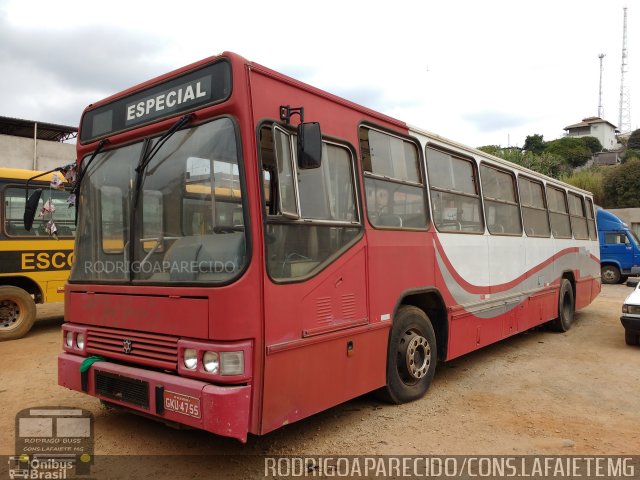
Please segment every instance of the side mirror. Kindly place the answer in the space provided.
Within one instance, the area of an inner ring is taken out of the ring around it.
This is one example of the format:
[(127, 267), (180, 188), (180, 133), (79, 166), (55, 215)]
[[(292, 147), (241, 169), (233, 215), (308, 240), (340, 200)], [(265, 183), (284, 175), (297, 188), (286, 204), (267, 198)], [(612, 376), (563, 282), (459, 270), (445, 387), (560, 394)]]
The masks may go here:
[(322, 136), (319, 122), (303, 123), (298, 125), (297, 132), (297, 139), (298, 143), (297, 148), (298, 167), (301, 169), (312, 169), (321, 167), (322, 153)]
[(36, 189), (29, 197), (25, 205), (25, 210), (23, 218), (24, 227), (27, 231), (31, 230), (35, 216), (40, 200), (43, 190), (41, 189)]

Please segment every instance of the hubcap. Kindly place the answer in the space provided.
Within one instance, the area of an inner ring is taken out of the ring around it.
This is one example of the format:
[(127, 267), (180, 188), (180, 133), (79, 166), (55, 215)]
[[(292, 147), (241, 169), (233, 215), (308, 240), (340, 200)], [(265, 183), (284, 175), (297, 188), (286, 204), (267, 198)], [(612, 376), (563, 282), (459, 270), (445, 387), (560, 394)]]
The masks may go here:
[(14, 302), (10, 300), (2, 300), (0, 303), (0, 328), (9, 328), (14, 326), (19, 319), (20, 315), (20, 309), (18, 305)]
[(398, 353), (399, 356), (398, 369), (405, 382), (411, 384), (415, 384), (426, 375), (431, 364), (431, 348), (427, 339), (417, 332), (409, 329), (404, 335), (400, 343)]

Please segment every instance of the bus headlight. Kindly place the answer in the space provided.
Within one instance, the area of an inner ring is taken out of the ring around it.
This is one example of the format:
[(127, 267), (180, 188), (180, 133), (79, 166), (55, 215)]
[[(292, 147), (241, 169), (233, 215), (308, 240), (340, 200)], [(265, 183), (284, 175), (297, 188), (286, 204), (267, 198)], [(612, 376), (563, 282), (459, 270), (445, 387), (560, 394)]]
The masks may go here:
[(221, 374), (224, 375), (242, 375), (244, 372), (244, 351), (234, 351), (232, 352), (220, 352)]
[(219, 365), (219, 357), (217, 352), (206, 351), (203, 357), (203, 364), (205, 371), (213, 374), (218, 373)]
[(78, 333), (76, 336), (76, 346), (81, 350), (83, 350), (85, 345), (85, 337), (83, 333)]
[(185, 367), (190, 370), (194, 370), (197, 365), (197, 354), (196, 349), (188, 348), (183, 351), (183, 363)]
[(74, 333), (71, 331), (67, 331), (65, 337), (65, 345), (70, 348), (74, 347), (73, 346), (73, 339)]

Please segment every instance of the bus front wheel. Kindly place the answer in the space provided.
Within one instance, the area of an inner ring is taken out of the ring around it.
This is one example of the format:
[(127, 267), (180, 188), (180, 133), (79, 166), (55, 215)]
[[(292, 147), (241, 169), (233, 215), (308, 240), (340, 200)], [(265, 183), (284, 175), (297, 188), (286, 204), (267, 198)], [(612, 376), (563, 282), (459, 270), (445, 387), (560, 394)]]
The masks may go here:
[(392, 403), (400, 404), (421, 398), (427, 391), (433, 379), (437, 361), (437, 354), (436, 337), (430, 320), (424, 311), (416, 307), (406, 305), (400, 307), (394, 320), (389, 342), (387, 361), (387, 386), (379, 392), (383, 399)]
[(7, 340), (20, 338), (28, 333), (34, 322), (36, 315), (36, 309), (34, 299), (24, 290), (20, 288), (12, 286), (2, 286), (0, 289), (0, 340)]

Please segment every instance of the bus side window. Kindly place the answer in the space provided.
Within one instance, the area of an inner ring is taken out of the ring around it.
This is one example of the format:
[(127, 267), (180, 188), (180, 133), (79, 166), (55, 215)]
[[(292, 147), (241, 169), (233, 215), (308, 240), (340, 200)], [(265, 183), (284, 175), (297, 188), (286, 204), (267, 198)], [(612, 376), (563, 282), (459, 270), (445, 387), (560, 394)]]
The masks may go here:
[(360, 233), (361, 227), (356, 206), (353, 156), (348, 148), (334, 143), (322, 142), (322, 164), (319, 168), (300, 170), (297, 165), (295, 149), (291, 148), (297, 141), (296, 135), (278, 126), (261, 128), (260, 153), (263, 187), (263, 196), (267, 219), (266, 233), (267, 267), (270, 277), (279, 280), (289, 280), (311, 275), (332, 258), (334, 254), (349, 245)]
[(431, 148), (427, 148), (427, 164), (431, 193), (434, 224), (439, 231), (475, 233), (480, 234), (484, 233), (481, 200), (478, 187), (476, 164), (469, 160), (456, 157), (446, 152)]
[(526, 235), (532, 237), (550, 237), (550, 228), (547, 207), (542, 182), (534, 181), (522, 176), (518, 176), (518, 185), (522, 210), (522, 214)]
[(370, 223), (375, 227), (423, 229), (427, 227), (426, 194), (419, 160), (418, 149), (415, 143), (406, 139), (370, 128), (361, 127), (359, 133), (366, 194), (366, 208)]

